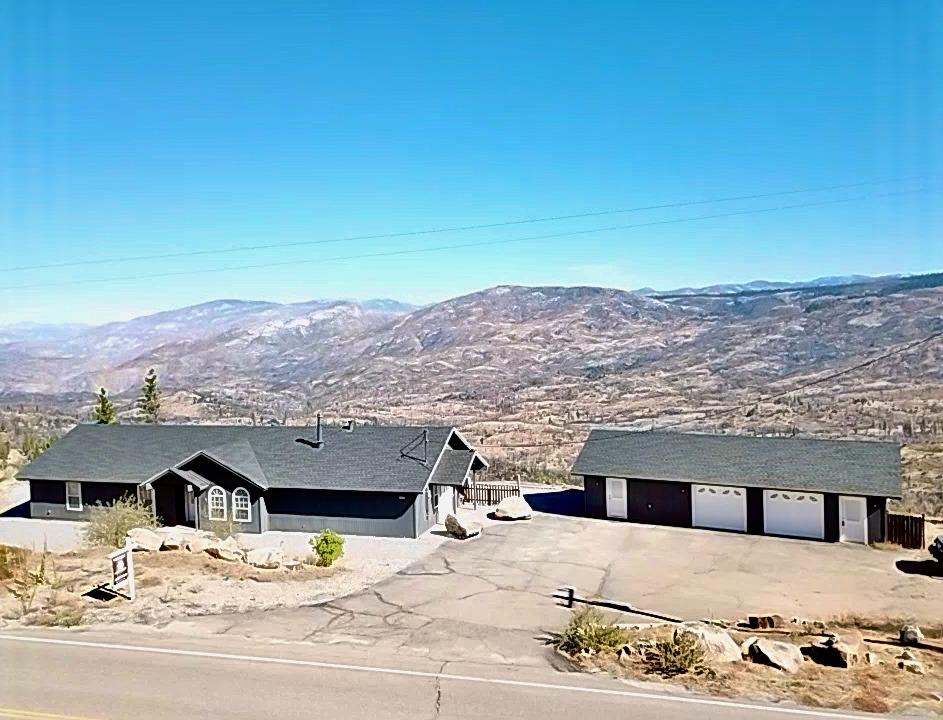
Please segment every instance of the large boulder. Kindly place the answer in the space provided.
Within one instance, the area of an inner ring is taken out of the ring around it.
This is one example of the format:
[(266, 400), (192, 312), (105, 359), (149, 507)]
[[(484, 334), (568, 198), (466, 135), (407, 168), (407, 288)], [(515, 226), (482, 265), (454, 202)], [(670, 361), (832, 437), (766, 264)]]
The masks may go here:
[(152, 551), (155, 552), (160, 550), (164, 542), (164, 538), (163, 534), (152, 529), (148, 528), (139, 527), (130, 529), (127, 534), (127, 538), (130, 542), (134, 550)]
[(676, 638), (686, 635), (694, 636), (710, 659), (721, 662), (737, 662), (742, 659), (740, 646), (728, 633), (721, 628), (698, 622), (685, 622), (677, 627), (674, 634)]
[(220, 542), (216, 538), (199, 535), (192, 535), (186, 537), (183, 542), (183, 548), (192, 553), (198, 553), (206, 551), (210, 547)]
[(230, 537), (223, 541), (216, 541), (206, 548), (205, 551), (210, 556), (221, 560), (233, 562), (244, 560), (245, 556), (243, 551), (234, 538)]
[(457, 539), (466, 540), (481, 534), (481, 526), (479, 523), (459, 520), (455, 515), (450, 514), (446, 517), (445, 524), (445, 528), (449, 535)]
[(753, 662), (766, 665), (791, 673), (796, 673), (804, 661), (803, 655), (798, 647), (789, 643), (759, 638), (749, 646), (750, 656)]
[(818, 664), (832, 667), (845, 668), (851, 667), (860, 661), (865, 648), (861, 633), (855, 630), (844, 632), (841, 636), (831, 635), (823, 640), (814, 642), (810, 645), (802, 648), (802, 653)]
[(496, 507), (493, 514), (496, 519), (507, 520), (528, 520), (532, 518), (532, 510), (528, 503), (521, 496), (509, 496), (501, 501)]
[(915, 646), (923, 642), (924, 636), (919, 627), (915, 625), (905, 625), (900, 629), (899, 636), (900, 643), (904, 645)]
[(269, 548), (263, 547), (247, 550), (245, 558), (247, 563), (255, 567), (265, 569), (278, 569), (282, 564), (284, 559), (282, 551), (280, 547)]
[(766, 629), (783, 628), (787, 624), (783, 616), (776, 614), (757, 614), (748, 616), (747, 623), (750, 629)]

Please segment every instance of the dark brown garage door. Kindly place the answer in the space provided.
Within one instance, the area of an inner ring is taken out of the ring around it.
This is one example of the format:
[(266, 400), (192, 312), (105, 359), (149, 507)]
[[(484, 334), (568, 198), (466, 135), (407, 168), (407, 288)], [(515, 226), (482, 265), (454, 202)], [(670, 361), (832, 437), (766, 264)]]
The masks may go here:
[(690, 484), (632, 479), (629, 483), (629, 519), (634, 522), (684, 527), (691, 527), (691, 509)]

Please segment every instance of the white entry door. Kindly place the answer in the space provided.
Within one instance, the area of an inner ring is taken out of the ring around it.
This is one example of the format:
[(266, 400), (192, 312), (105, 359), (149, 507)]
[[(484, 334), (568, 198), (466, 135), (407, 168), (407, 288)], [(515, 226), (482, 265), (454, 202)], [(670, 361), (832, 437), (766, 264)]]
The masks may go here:
[(627, 481), (622, 478), (606, 478), (606, 504), (608, 517), (627, 519), (628, 498), (627, 495)]
[(824, 498), (823, 494), (794, 491), (764, 490), (764, 530), (767, 534), (820, 539), (824, 539)]
[(711, 528), (747, 532), (747, 514), (746, 489), (741, 487), (706, 485), (692, 485), (691, 495), (692, 499), (692, 525), (696, 527)]
[(867, 516), (866, 499), (862, 497), (840, 496), (840, 540), (844, 542), (867, 543)]

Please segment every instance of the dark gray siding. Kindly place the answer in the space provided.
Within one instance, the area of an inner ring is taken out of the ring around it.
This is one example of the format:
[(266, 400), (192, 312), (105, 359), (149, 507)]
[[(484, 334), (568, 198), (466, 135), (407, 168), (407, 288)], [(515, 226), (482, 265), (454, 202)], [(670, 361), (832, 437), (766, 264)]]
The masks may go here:
[(838, 542), (840, 538), (839, 496), (833, 493), (824, 493), (824, 540), (828, 542)]
[(583, 478), (584, 494), (584, 504), (586, 516), (594, 518), (606, 518), (606, 487), (605, 478), (600, 476), (586, 476)]
[(30, 517), (75, 520), (87, 520), (89, 507), (98, 503), (109, 504), (124, 496), (136, 497), (137, 488), (135, 484), (119, 483), (81, 483), (83, 507), (81, 511), (66, 510), (66, 494), (65, 481), (30, 480)]
[(629, 520), (636, 522), (681, 527), (691, 527), (692, 522), (691, 492), (689, 483), (630, 479), (628, 490), (628, 510)]
[(868, 539), (870, 543), (884, 542), (886, 537), (886, 509), (887, 503), (886, 498), (874, 497), (867, 497), (867, 504), (868, 526)]
[[(415, 537), (417, 530), (415, 514), (418, 504), (423, 502), (423, 494), (342, 491), (273, 489), (265, 493), (269, 530), (316, 532), (329, 528), (342, 534), (366, 535), (396, 537)], [(419, 525), (420, 532), (425, 526)]]
[(747, 488), (747, 534), (764, 535), (764, 492), (762, 488)]

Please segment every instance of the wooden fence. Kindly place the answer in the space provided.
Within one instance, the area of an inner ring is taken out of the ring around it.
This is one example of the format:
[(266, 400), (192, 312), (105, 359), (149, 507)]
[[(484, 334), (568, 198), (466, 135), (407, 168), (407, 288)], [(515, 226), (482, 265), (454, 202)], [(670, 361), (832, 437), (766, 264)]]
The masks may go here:
[(478, 483), (466, 487), (463, 494), (463, 500), (466, 504), (474, 502), (483, 504), (487, 506), (496, 505), (502, 500), (511, 496), (517, 496), (521, 495), (519, 486), (515, 484), (498, 484)]
[(887, 513), (887, 526), (886, 541), (910, 549), (923, 549), (925, 541), (925, 518), (922, 516)]

